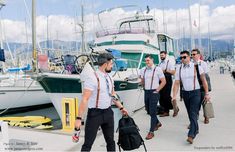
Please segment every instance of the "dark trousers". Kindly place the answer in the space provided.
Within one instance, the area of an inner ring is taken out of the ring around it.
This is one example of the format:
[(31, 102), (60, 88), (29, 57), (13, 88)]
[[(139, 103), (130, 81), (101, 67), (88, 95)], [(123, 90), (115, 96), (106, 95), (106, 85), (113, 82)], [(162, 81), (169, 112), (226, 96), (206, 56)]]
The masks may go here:
[(172, 98), (171, 97), (172, 81), (172, 76), (170, 74), (166, 73), (165, 75), (166, 81), (166, 85), (161, 89), (160, 94), (160, 99), (159, 101), (160, 105), (164, 108), (164, 112), (170, 113), (168, 112), (170, 111), (168, 110), (173, 109), (172, 103), (171, 102)]
[(103, 133), (107, 146), (106, 145), (107, 151), (115, 151), (114, 131), (114, 119), (113, 112), (111, 108), (105, 109), (99, 109), (93, 108), (88, 110), (87, 118), (85, 128), (85, 140), (83, 145), (81, 151), (90, 151), (91, 149), (97, 134), (98, 128), (101, 127)]
[(154, 129), (159, 122), (158, 118), (157, 117), (157, 106), (160, 96), (160, 94), (158, 93), (154, 93), (155, 90), (145, 90), (145, 108), (147, 112), (150, 116), (151, 117), (150, 126), (150, 132), (154, 132)]
[(183, 95), (184, 102), (186, 107), (190, 123), (190, 128), (188, 134), (189, 137), (195, 138), (195, 137), (199, 130), (198, 121), (197, 117), (199, 112), (199, 107), (201, 104), (201, 93), (199, 89), (198, 90), (188, 91), (182, 91)]

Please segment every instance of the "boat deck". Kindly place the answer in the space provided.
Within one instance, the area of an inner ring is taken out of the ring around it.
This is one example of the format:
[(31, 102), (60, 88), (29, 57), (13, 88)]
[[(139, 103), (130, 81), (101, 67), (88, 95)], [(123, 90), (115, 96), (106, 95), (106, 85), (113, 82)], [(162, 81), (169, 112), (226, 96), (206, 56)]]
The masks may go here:
[[(221, 151), (235, 151), (235, 109), (235, 85), (228, 71), (223, 74), (219, 74), (219, 67), (218, 65), (211, 69), (210, 75), (211, 77), (212, 89), (211, 95), (215, 113), (215, 118), (211, 119), (209, 124), (204, 124), (203, 121), (202, 111), (200, 112), (199, 123), (199, 134), (195, 139), (193, 144), (191, 145), (186, 142), (187, 134), (188, 130), (187, 127), (189, 123), (185, 107), (183, 102), (177, 101), (180, 109), (178, 116), (173, 118), (171, 111), (171, 116), (167, 117), (158, 117), (163, 126), (159, 130), (155, 132), (155, 137), (151, 140), (145, 141), (146, 146), (148, 151), (192, 151), (207, 150), (212, 151), (216, 150)], [(84, 141), (83, 139), (84, 132), (82, 127), (81, 137), (79, 143), (73, 143), (71, 139), (71, 134), (66, 134), (59, 130), (47, 131), (41, 131), (30, 129), (11, 127), (9, 127), (9, 146), (10, 150), (22, 150), (26, 151), (30, 150), (41, 151), (80, 151), (82, 145)], [(140, 133), (144, 139), (149, 129), (149, 117), (144, 110), (139, 110), (133, 117), (140, 129)], [(102, 133), (99, 132), (91, 151), (106, 151), (106, 145)], [(144, 151), (143, 145), (135, 151)], [(117, 142), (118, 133), (115, 133), (115, 141)], [(115, 148), (118, 152), (118, 147)]]

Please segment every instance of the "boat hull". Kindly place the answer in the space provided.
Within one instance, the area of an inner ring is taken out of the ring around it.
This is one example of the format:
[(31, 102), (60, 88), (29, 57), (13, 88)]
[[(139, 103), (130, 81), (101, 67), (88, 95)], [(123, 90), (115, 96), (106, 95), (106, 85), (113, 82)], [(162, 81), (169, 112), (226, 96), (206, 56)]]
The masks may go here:
[[(71, 76), (65, 75), (60, 75), (46, 74), (37, 77), (37, 80), (42, 86), (49, 96), (61, 119), (62, 119), (62, 99), (65, 98), (78, 98), (79, 103), (80, 102), (82, 98), (82, 84), (80, 80), (79, 76), (69, 75)], [(139, 81), (132, 82), (119, 80), (114, 80), (115, 90), (120, 97), (122, 102), (124, 106), (129, 112), (131, 114), (133, 113), (144, 106), (144, 92), (141, 88), (139, 84)]]
[(42, 105), (51, 103), (50, 99), (49, 98), (43, 89), (40, 86), (36, 87), (27, 89), (26, 87), (1, 87), (0, 92), (0, 102), (1, 100), (0, 108), (1, 112), (3, 110), (9, 109), (10, 110), (15, 109), (19, 109), (25, 107), (29, 107), (38, 105)]

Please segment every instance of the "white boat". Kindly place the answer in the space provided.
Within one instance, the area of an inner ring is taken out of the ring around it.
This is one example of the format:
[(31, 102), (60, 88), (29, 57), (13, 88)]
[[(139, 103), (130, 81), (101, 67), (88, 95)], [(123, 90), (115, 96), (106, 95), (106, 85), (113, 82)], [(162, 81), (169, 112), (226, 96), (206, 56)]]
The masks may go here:
[[(7, 113), (11, 111), (16, 111), (22, 110), (26, 108), (40, 107), (52, 104), (48, 96), (40, 85), (28, 75), (24, 74), (18, 74), (21, 72), (30, 70), (30, 65), (28, 64), (27, 66), (23, 67), (9, 68), (7, 69), (8, 73), (8, 74), (0, 76), (0, 115), (6, 114)], [(35, 54), (36, 50), (35, 45), (33, 45), (34, 54), (33, 59), (36, 60), (35, 58), (36, 58)], [(2, 61), (6, 62), (5, 61), (4, 53), (3, 53), (1, 62)], [(3, 46), (1, 41), (1, 45), (0, 47), (1, 51), (5, 51), (1, 49), (4, 47)], [(33, 38), (33, 44), (35, 44), (36, 38)], [(6, 5), (5, 4), (1, 4), (1, 7)], [(36, 35), (33, 31), (33, 36), (37, 36)], [(34, 27), (31, 29), (35, 29), (35, 25)], [(32, 13), (34, 12), (33, 10)]]
[[(143, 63), (145, 54), (152, 54), (154, 58), (155, 63), (158, 64), (160, 59), (159, 54), (160, 50), (164, 50), (168, 52), (168, 56), (173, 62), (174, 54), (173, 39), (163, 34), (157, 34), (155, 21), (153, 16), (141, 14), (137, 17), (135, 13), (132, 17), (128, 17), (121, 20), (119, 20), (117, 29), (107, 30), (109, 29), (103, 29), (97, 32), (95, 42), (94, 48), (94, 52), (98, 52), (103, 51), (106, 49), (113, 50), (117, 50), (121, 51), (121, 58), (126, 59), (127, 63), (127, 68), (121, 69), (115, 73), (111, 74), (114, 80), (115, 90), (118, 93), (122, 100), (125, 108), (132, 114), (136, 111), (144, 106), (144, 94), (143, 90), (140, 86), (140, 79), (132, 79), (133, 77), (138, 78), (138, 69), (142, 68), (145, 64)], [(61, 102), (63, 97), (73, 98), (78, 97), (79, 100), (81, 100), (82, 92), (82, 82), (79, 75), (69, 75), (46, 73), (44, 73), (36, 77), (37, 80), (48, 94), (60, 117), (62, 120), (62, 106)], [(132, 24), (139, 25), (140, 27), (131, 28)], [(77, 62), (80, 62), (79, 57)], [(84, 59), (80, 60), (84, 62)], [(80, 63), (79, 63), (77, 64), (85, 65)], [(126, 28), (128, 24), (128, 28)]]
[(41, 108), (43, 104), (44, 106), (52, 104), (49, 97), (38, 83), (38, 82), (30, 78), (30, 76), (26, 75), (9, 75), (4, 77), (9, 77), (6, 79), (2, 79), (0, 83), (0, 102), (1, 100), (0, 109), (0, 114), (4, 114), (10, 111), (22, 110), (28, 108), (33, 108), (37, 106)]

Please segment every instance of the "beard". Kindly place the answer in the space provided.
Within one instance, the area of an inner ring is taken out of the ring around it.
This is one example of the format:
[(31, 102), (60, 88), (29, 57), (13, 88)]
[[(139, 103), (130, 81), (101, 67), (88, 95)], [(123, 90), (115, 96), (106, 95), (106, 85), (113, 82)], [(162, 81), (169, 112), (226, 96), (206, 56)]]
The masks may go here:
[(164, 56), (163, 58), (162, 56), (161, 60), (165, 60)]
[(107, 70), (109, 69), (105, 69), (106, 74), (107, 73), (110, 73), (112, 71), (112, 67), (111, 69)]

